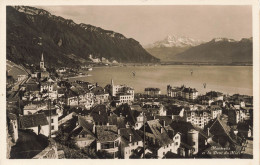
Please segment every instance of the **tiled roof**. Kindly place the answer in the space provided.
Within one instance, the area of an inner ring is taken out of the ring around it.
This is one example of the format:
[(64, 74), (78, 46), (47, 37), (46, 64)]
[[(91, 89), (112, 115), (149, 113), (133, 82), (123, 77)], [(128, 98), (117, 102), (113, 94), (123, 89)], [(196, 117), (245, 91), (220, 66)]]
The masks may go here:
[(119, 117), (115, 114), (111, 114), (113, 115), (108, 116), (108, 121), (109, 125), (115, 125), (119, 128), (125, 128), (126, 127), (126, 123), (124, 119), (124, 117)]
[(108, 125), (110, 126), (104, 125), (100, 126), (96, 126), (96, 134), (97, 138), (100, 142), (104, 142), (113, 141), (117, 139), (117, 138), (121, 136), (119, 135), (118, 134), (118, 130), (117, 126), (113, 125)]
[[(158, 119), (154, 120), (147, 121), (147, 123), (152, 132), (152, 133), (159, 142), (160, 147), (161, 146), (165, 146), (173, 142), (172, 139), (170, 139), (164, 127), (163, 128), (161, 124), (160, 124)], [(163, 129), (163, 133), (161, 133), (161, 128)]]
[(118, 116), (120, 116), (120, 114), (125, 117), (126, 122), (128, 122), (132, 125), (134, 125), (136, 121), (136, 119), (139, 114), (138, 112), (134, 111), (132, 111), (128, 105), (122, 105), (119, 107), (114, 111), (113, 112)]
[(46, 115), (44, 113), (40, 113), (38, 114), (27, 115), (21, 116), (19, 118), (20, 126), (21, 128), (25, 128), (36, 127), (40, 125), (42, 126), (44, 125), (48, 125), (48, 123)]
[(180, 132), (182, 134), (186, 134), (189, 130), (194, 129), (194, 127), (191, 123), (182, 121), (173, 121), (170, 125), (174, 131), (175, 130), (176, 132)]
[(226, 140), (229, 140), (231, 142), (236, 144), (236, 143), (232, 137), (231, 138), (230, 131), (230, 127), (220, 120), (218, 116), (217, 118), (212, 121), (212, 123), (209, 123), (208, 127), (211, 134), (214, 135), (225, 135), (229, 138)]
[[(121, 127), (120, 132), (121, 137), (125, 139), (128, 144), (130, 144), (128, 143), (142, 141), (142, 139), (134, 129), (128, 128), (122, 128)], [(130, 141), (130, 136), (131, 134), (131, 140), (132, 138), (131, 142)]]
[(72, 90), (68, 90), (65, 94), (68, 96), (66, 97), (73, 97), (78, 96), (78, 94)]
[(107, 123), (108, 121), (108, 116), (106, 110), (106, 106), (104, 105), (98, 105), (92, 109), (90, 114), (93, 118), (94, 122), (98, 122)]
[(195, 88), (185, 88), (181, 91), (187, 93), (191, 93), (198, 92)]
[(100, 95), (105, 94), (107, 93), (103, 90), (105, 89), (103, 88), (99, 86), (94, 88), (90, 91), (92, 92), (96, 95)]
[(94, 134), (93, 134), (91, 130), (93, 129), (93, 124), (88, 122), (82, 117), (78, 116), (78, 120), (79, 126), (81, 126), (83, 128), (84, 132), (85, 132), (95, 138), (96, 138)]
[(160, 124), (163, 125), (165, 121), (165, 126), (167, 126), (171, 124), (172, 123), (172, 119), (170, 117), (166, 116), (157, 116), (154, 118), (159, 119)]
[(166, 107), (167, 111), (166, 110), (167, 115), (179, 115), (181, 111), (183, 108), (184, 107), (174, 106), (176, 105), (171, 105)]
[(158, 88), (145, 88), (145, 91), (160, 91), (160, 89)]

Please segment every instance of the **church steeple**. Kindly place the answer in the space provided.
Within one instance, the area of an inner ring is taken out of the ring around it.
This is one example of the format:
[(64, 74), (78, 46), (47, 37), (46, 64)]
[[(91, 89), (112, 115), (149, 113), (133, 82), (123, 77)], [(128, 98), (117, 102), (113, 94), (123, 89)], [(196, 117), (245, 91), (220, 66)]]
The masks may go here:
[(113, 80), (112, 78), (111, 80), (111, 86), (113, 86), (114, 85)]
[(43, 54), (42, 52), (41, 61), (42, 62), (44, 62), (44, 59)]
[(43, 71), (47, 70), (46, 69), (44, 65), (44, 61), (43, 52), (42, 54), (40, 64), (40, 69)]

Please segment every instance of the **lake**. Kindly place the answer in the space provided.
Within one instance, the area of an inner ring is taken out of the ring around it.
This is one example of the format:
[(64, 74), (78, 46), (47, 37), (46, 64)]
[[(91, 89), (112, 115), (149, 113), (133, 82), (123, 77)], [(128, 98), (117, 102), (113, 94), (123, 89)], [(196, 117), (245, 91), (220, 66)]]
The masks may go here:
[[(236, 93), (249, 95), (253, 95), (253, 66), (204, 66), (182, 65), (160, 65), (156, 66), (135, 66), (113, 67), (101, 67), (93, 68), (93, 71), (85, 71), (93, 76), (74, 78), (94, 83), (96, 82), (103, 87), (111, 82), (111, 79), (113, 79), (115, 84), (126, 84), (134, 88), (136, 93), (143, 93), (145, 87), (156, 87), (161, 89), (162, 94), (166, 94), (166, 89), (167, 85), (177, 86), (186, 85), (186, 87), (190, 87), (195, 88), (200, 92), (198, 93), (204, 94), (209, 91), (213, 90), (222, 92), (226, 94), (234, 94)], [(206, 88), (202, 85), (206, 82)], [(133, 76), (133, 72), (135, 72), (135, 76)]]

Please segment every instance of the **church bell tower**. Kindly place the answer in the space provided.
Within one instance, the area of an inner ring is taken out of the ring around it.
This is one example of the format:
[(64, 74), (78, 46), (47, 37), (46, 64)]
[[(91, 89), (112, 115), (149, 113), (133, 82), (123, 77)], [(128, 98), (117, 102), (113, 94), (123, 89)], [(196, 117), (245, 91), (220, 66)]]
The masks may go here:
[(41, 70), (45, 70), (44, 61), (43, 52), (42, 54), (40, 64), (40, 68)]

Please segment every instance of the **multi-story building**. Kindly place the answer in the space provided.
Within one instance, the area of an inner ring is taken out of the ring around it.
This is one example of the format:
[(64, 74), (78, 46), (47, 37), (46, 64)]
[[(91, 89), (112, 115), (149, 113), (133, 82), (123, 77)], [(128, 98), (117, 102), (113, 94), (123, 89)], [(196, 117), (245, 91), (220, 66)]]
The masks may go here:
[(19, 116), (19, 129), (30, 130), (31, 130), (37, 134), (42, 134), (46, 136), (50, 136), (49, 125), (46, 115), (43, 113), (38, 113), (40, 114), (35, 114)]
[(120, 145), (121, 141), (120, 132), (118, 132), (119, 129), (114, 125), (99, 125), (95, 127), (95, 134), (97, 138), (96, 143), (96, 151), (106, 151), (112, 155), (113, 155), (113, 158), (119, 158), (120, 154)]
[(56, 109), (53, 109), (49, 110), (42, 110), (37, 113), (44, 113), (46, 115), (47, 119), (48, 122), (50, 127), (51, 133), (51, 137), (55, 137), (55, 132), (59, 131), (58, 130), (58, 115), (56, 111)]
[(154, 116), (165, 116), (167, 115), (165, 107), (159, 102), (144, 102), (142, 108), (143, 111), (147, 111), (153, 115)]
[(127, 159), (129, 159), (133, 152), (135, 150), (139, 147), (143, 147), (143, 143), (142, 138), (138, 135), (136, 131), (130, 128), (122, 128), (120, 129), (119, 130), (119, 134), (121, 137), (121, 142), (120, 146), (121, 154), (122, 158)]
[(176, 87), (172, 88), (169, 84), (167, 87), (167, 96), (172, 97), (178, 97), (183, 98), (189, 100), (195, 100), (198, 96), (198, 91), (194, 88), (186, 88), (184, 85), (180, 87)]
[[(146, 122), (145, 127), (145, 139), (146, 141), (153, 150), (154, 153), (156, 154), (158, 158), (162, 158), (165, 156), (167, 152), (171, 152), (177, 154), (178, 148), (179, 145), (180, 147), (180, 139), (179, 134), (176, 136), (175, 135), (173, 139), (170, 138), (166, 129), (160, 124), (159, 119), (154, 119), (156, 120), (150, 120)], [(141, 131), (143, 130), (143, 126), (140, 130)], [(176, 138), (176, 140), (175, 141), (175, 136)]]
[(114, 101), (116, 102), (116, 105), (119, 105), (127, 103), (127, 104), (131, 105), (134, 100), (133, 94), (132, 96), (130, 93), (119, 93), (114, 97)]
[(228, 112), (228, 122), (232, 124), (239, 124), (237, 123), (242, 122), (244, 121), (246, 117), (246, 112), (245, 114), (246, 110), (244, 109), (238, 109), (232, 108), (234, 109), (229, 109)]
[(207, 125), (209, 121), (210, 121), (212, 117), (211, 116), (211, 111), (207, 109), (195, 109), (185, 108), (184, 115), (184, 121), (189, 122), (196, 127), (202, 128), (203, 129), (205, 125)]
[(151, 96), (157, 96), (161, 94), (161, 90), (158, 88), (145, 88), (145, 90), (144, 90), (146, 95)]
[(131, 87), (125, 86), (127, 85), (114, 85), (114, 83), (112, 79), (111, 81), (111, 94), (112, 96), (116, 96), (118, 94), (122, 93), (126, 93), (130, 94), (134, 99), (134, 89)]
[(211, 115), (212, 119), (214, 119), (220, 116), (221, 114), (222, 116), (222, 108), (220, 106), (216, 105), (212, 105), (211, 107), (210, 105)]

